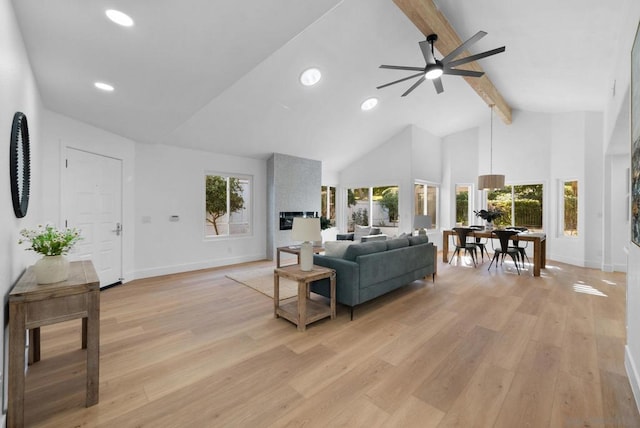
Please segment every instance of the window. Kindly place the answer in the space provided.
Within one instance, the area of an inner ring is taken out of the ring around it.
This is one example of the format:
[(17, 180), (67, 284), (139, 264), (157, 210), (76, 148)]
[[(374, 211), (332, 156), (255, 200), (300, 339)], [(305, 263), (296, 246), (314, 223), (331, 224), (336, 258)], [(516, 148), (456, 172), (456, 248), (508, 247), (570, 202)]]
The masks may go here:
[(502, 212), (502, 216), (494, 221), (496, 226), (516, 226), (525, 227), (533, 231), (543, 231), (543, 226), (542, 222), (543, 216), (543, 184), (531, 184), (525, 185), (504, 186), (504, 188), (493, 190), (488, 192), (487, 201), (488, 210), (498, 210)]
[(563, 224), (562, 228), (564, 236), (578, 236), (578, 231), (577, 227), (578, 223), (578, 182), (574, 180), (572, 181), (567, 181), (563, 183)]
[(357, 188), (353, 189), (347, 189), (347, 203), (348, 225), (348, 232), (354, 231), (356, 225), (366, 226), (370, 225), (369, 220), (369, 205), (370, 197), (369, 198), (370, 188)]
[(231, 236), (251, 234), (251, 201), (252, 181), (250, 177), (237, 175), (205, 175), (205, 237)]
[(396, 233), (399, 222), (398, 203), (398, 186), (392, 185), (387, 186), (347, 189), (347, 201), (348, 231), (354, 231), (355, 225), (381, 227), (387, 229), (382, 233)]
[(336, 193), (336, 188), (328, 186), (321, 186), (321, 217), (328, 219), (331, 225), (335, 227), (336, 221), (335, 215)]
[(372, 225), (379, 227), (398, 227), (398, 186), (385, 186), (383, 187), (375, 187), (372, 189), (373, 201), (371, 213), (372, 213)]
[(438, 187), (432, 184), (420, 183), (415, 183), (414, 188), (414, 195), (415, 215), (427, 215), (431, 216), (432, 224), (432, 229), (437, 228), (438, 220), (437, 216), (438, 208), (437, 204), (438, 198)]
[(456, 224), (459, 224), (463, 226), (468, 226), (469, 222), (471, 205), (470, 201), (471, 189), (471, 185), (456, 185)]

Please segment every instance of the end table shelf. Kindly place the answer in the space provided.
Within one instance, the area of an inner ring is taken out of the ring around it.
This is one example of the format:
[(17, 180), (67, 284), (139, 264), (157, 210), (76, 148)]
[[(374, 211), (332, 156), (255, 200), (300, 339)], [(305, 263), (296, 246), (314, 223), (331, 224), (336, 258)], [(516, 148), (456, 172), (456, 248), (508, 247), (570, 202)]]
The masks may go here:
[[(298, 331), (306, 331), (306, 325), (327, 317), (334, 319), (336, 315), (335, 290), (335, 270), (314, 265), (311, 271), (302, 271), (299, 265), (291, 265), (274, 269), (274, 318), (282, 317), (297, 325)], [(330, 278), (330, 304), (328, 305), (310, 299), (310, 291), (309, 287), (312, 282), (326, 278)], [(298, 282), (298, 297), (297, 301), (289, 302), (280, 306), (279, 295), (279, 281), (280, 277), (286, 278)]]

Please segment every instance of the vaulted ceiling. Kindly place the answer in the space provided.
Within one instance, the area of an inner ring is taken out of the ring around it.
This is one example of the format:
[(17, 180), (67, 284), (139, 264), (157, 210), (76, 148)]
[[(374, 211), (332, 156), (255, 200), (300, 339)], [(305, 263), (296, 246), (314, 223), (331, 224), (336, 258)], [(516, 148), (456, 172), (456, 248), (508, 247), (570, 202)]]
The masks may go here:
[[(412, 123), (439, 137), (476, 126), (488, 120), (487, 104), (462, 77), (443, 75), (444, 93), (437, 95), (432, 85), (424, 84), (404, 98), (399, 97), (411, 84), (410, 81), (379, 90), (375, 87), (411, 73), (378, 69), (379, 64), (425, 65), (418, 44), (425, 36), (398, 6), (414, 0), (188, 0), (108, 1), (46, 0), (12, 0), (44, 105), (49, 109), (142, 143), (162, 143), (262, 159), (275, 152), (321, 160), (329, 170), (339, 170)], [(462, 41), (483, 29), (488, 35), (470, 48), (471, 54), (506, 45), (506, 52), (478, 62), (508, 106), (514, 109), (548, 112), (575, 111), (603, 111), (612, 88), (612, 75), (620, 25), (632, 0), (605, 2), (593, 0), (488, 0), (482, 1), (434, 0), (436, 6)], [(135, 26), (127, 28), (114, 25), (103, 13), (110, 8), (122, 10), (134, 18)], [(321, 82), (306, 88), (298, 80), (302, 70), (315, 66), (323, 73)], [(367, 112), (360, 111), (360, 103), (372, 95), (380, 99), (377, 107)], [(106, 81), (116, 88), (109, 94), (94, 89), (94, 81)]]

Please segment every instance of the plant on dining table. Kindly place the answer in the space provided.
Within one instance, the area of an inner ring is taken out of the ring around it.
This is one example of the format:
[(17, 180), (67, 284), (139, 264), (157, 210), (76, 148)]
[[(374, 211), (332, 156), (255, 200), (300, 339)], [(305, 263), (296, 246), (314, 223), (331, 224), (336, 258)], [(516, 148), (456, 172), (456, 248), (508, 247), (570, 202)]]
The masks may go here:
[(502, 214), (502, 212), (498, 210), (492, 211), (490, 211), (483, 209), (479, 210), (475, 210), (474, 213), (477, 217), (479, 217), (488, 222), (492, 222), (496, 219), (500, 217)]

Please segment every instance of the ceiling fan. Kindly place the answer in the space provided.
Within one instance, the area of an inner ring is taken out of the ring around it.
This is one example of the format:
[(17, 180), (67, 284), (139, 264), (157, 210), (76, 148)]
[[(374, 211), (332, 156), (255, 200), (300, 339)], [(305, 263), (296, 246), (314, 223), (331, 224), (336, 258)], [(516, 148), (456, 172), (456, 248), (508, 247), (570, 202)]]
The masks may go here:
[(463, 43), (440, 60), (437, 60), (434, 55), (434, 43), (439, 37), (435, 34), (428, 35), (426, 40), (419, 43), (422, 52), (426, 63), (425, 67), (396, 66), (392, 65), (380, 65), (380, 68), (413, 71), (418, 71), (420, 72), (409, 76), (377, 87), (379, 89), (414, 78), (421, 76), (407, 91), (402, 94), (402, 97), (406, 96), (427, 79), (432, 80), (435, 88), (438, 94), (442, 93), (444, 89), (440, 78), (443, 74), (473, 77), (481, 77), (485, 73), (477, 71), (456, 69), (455, 67), (496, 54), (500, 53), (505, 51), (505, 46), (456, 60), (455, 58), (463, 52), (471, 45), (487, 35), (485, 31), (480, 31)]

